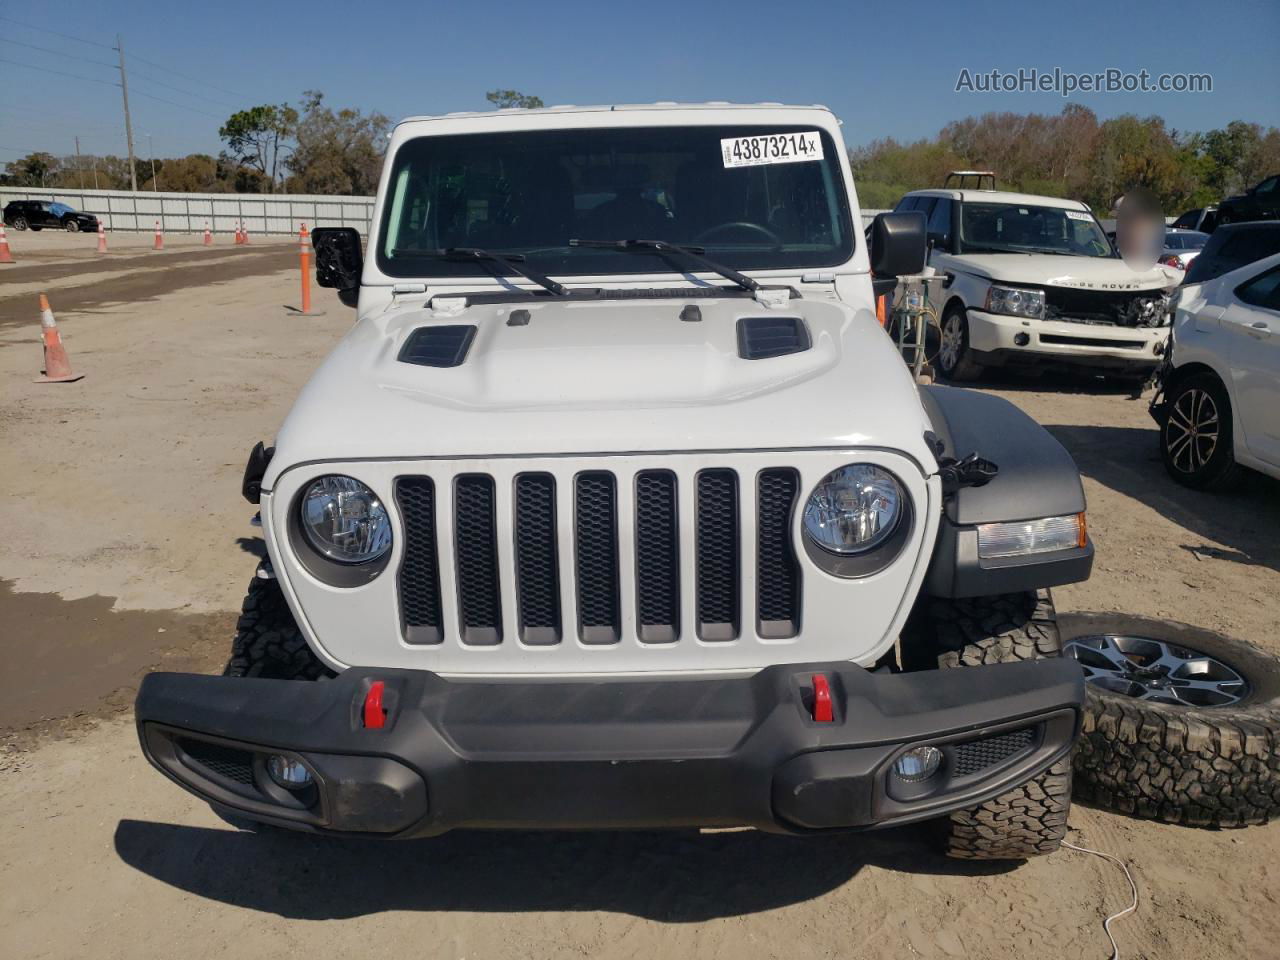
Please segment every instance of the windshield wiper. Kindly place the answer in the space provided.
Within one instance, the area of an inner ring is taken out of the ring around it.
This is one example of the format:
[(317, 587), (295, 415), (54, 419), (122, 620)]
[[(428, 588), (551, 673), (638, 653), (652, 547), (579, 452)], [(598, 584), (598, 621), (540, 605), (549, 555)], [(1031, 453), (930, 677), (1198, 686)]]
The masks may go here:
[(648, 252), (660, 255), (672, 253), (682, 256), (699, 264), (705, 269), (729, 280), (742, 289), (754, 293), (761, 288), (759, 283), (753, 279), (728, 267), (716, 263), (703, 256), (704, 249), (700, 247), (687, 247), (660, 240), (597, 240), (569, 239), (569, 246), (619, 250), (623, 252)]
[(565, 297), (569, 295), (569, 290), (561, 284), (542, 274), (535, 271), (516, 266), (516, 262), (523, 262), (526, 258), (521, 254), (498, 254), (478, 248), (464, 247), (449, 247), (451, 248), (422, 250), (397, 248), (392, 251), (393, 256), (408, 258), (441, 259), (459, 262), (476, 262), (483, 266), (492, 263), (535, 283), (557, 296)]
[(1025, 254), (1029, 255), (1029, 251), (1006, 247), (999, 247), (983, 245), (976, 245), (964, 244), (963, 253), (1012, 253)]

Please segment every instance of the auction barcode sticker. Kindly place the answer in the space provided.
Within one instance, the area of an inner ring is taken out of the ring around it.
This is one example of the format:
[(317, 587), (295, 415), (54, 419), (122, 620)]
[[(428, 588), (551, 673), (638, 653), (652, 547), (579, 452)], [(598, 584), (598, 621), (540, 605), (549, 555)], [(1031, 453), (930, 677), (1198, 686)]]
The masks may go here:
[(822, 139), (817, 131), (799, 132), (721, 139), (723, 163), (725, 168), (810, 161), (823, 159)]
[(1091, 214), (1072, 210), (1064, 210), (1066, 217), (1075, 220), (1087, 222), (1092, 222), (1093, 218)]

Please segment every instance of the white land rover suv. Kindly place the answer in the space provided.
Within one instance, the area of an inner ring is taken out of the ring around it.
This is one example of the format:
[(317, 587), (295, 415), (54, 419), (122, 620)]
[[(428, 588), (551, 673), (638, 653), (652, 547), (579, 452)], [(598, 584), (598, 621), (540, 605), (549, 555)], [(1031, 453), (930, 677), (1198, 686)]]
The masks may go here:
[(1073, 200), (984, 189), (934, 189), (908, 193), (894, 212), (917, 211), (926, 215), (931, 250), (928, 263), (947, 278), (940, 308), (941, 342), (936, 361), (941, 374), (954, 381), (976, 380), (988, 366), (1042, 367), (1056, 365), (1139, 380), (1147, 379), (1159, 365), (1169, 332), (1171, 292), (1182, 279), (1182, 272), (1159, 264), (1139, 274), (1119, 259), (1101, 226), (1085, 204)]
[(225, 677), (152, 673), (140, 688), (135, 711), (144, 752), (165, 775), (230, 815), (323, 834), (421, 836), (458, 828), (727, 826), (805, 833), (941, 819), (954, 856), (1016, 858), (1056, 850), (1064, 831), (1084, 692), (1079, 665), (1061, 657), (1048, 587), (1087, 578), (1092, 560), (1079, 475), (1069, 455), (1049, 434), (1003, 399), (946, 387), (918, 387), (876, 319), (873, 284), (923, 269), (926, 225), (920, 213), (882, 215), (866, 245), (839, 122), (824, 108), (709, 104), (504, 111), (405, 120), (392, 135), (367, 244), (351, 228), (315, 230), (318, 280), (356, 309), (356, 323), (303, 390), (272, 445), (253, 447), (243, 492), (259, 509), (269, 557), (251, 583)]

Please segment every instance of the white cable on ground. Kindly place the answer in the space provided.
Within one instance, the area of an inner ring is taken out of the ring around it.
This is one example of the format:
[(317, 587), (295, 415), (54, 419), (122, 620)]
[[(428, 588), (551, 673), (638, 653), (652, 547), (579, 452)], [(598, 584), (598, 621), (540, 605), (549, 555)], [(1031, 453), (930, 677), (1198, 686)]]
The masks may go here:
[(1132, 895), (1132, 902), (1128, 907), (1108, 917), (1104, 923), (1104, 929), (1110, 941), (1113, 951), (1110, 960), (1120, 960), (1120, 951), (1110, 926), (1114, 921), (1136, 911), (1138, 904), (1138, 890), (1127, 865), (1117, 857), (1100, 851), (1073, 844), (1064, 839), (1061, 845), (1070, 849), (1104, 858), (1117, 864), (1122, 869), (1131, 889)]

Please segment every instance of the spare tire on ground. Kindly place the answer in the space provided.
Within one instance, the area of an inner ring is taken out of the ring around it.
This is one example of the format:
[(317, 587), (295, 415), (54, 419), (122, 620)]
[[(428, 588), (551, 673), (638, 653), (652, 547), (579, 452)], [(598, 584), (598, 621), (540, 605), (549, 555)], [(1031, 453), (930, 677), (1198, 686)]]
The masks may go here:
[(1173, 621), (1110, 613), (1074, 613), (1058, 617), (1064, 655), (1078, 659), (1086, 674), (1087, 697), (1082, 735), (1074, 756), (1076, 799), (1128, 814), (1192, 826), (1233, 827), (1264, 823), (1280, 814), (1280, 660), (1253, 646), (1212, 631)]

